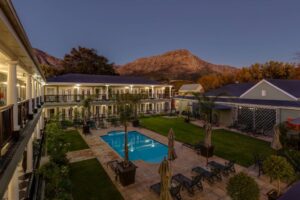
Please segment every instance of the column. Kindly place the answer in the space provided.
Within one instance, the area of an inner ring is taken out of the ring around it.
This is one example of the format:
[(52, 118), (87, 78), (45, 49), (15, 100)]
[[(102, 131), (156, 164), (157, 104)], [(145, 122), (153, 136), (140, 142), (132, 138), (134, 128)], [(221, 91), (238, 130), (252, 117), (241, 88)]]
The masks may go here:
[(45, 86), (41, 85), (41, 91), (40, 89), (41, 95), (41, 102), (43, 105), (44, 101), (44, 87)]
[(154, 98), (154, 86), (151, 86), (151, 92), (152, 90), (151, 98)]
[(109, 88), (108, 90), (109, 85), (106, 85), (106, 100), (110, 99), (109, 98)]
[(36, 96), (37, 98), (36, 93), (36, 80), (33, 79), (32, 82), (32, 98), (34, 99), (34, 103), (33, 112), (36, 113), (37, 111), (37, 105)]
[(18, 124), (18, 114), (17, 95), (17, 76), (16, 72), (17, 62), (15, 61), (11, 61), (8, 66), (7, 85), (7, 104), (10, 105), (12, 104), (13, 106), (13, 126), (14, 136), (17, 137), (19, 136), (18, 132), (20, 128)]
[(39, 119), (40, 125), (40, 130), (43, 130), (44, 128), (44, 120), (43, 113), (40, 117), (40, 121)]
[(30, 74), (27, 74), (26, 85), (26, 99), (29, 100), (29, 119), (33, 119), (33, 115), (32, 100), (31, 101), (32, 97), (32, 79)]
[(36, 87), (37, 93), (37, 98), (38, 96), (37, 105), (39, 108), (41, 104), (40, 103), (40, 84), (37, 80), (36, 84), (37, 88)]
[(133, 91), (133, 85), (130, 85), (130, 92), (132, 95)]
[(33, 141), (32, 137), (34, 136), (31, 136), (27, 144), (27, 166), (26, 173), (28, 173), (32, 172), (33, 168), (33, 147), (32, 143)]
[(169, 86), (169, 98), (173, 97), (172, 96), (172, 86)]
[(40, 139), (41, 138), (40, 125), (40, 119), (36, 125), (36, 139)]
[(9, 183), (8, 188), (8, 200), (18, 200), (19, 198), (19, 185), (18, 178), (19, 174), (18, 172), (18, 168), (16, 168), (12, 177)]

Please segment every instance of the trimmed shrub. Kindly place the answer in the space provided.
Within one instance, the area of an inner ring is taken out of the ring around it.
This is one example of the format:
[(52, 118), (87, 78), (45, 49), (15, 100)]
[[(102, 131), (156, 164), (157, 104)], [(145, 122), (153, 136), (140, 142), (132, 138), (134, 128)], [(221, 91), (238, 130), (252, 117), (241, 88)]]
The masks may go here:
[(230, 178), (226, 188), (227, 190), (228, 195), (233, 199), (231, 200), (258, 200), (259, 198), (259, 189), (258, 185), (253, 178), (242, 172), (241, 172)]

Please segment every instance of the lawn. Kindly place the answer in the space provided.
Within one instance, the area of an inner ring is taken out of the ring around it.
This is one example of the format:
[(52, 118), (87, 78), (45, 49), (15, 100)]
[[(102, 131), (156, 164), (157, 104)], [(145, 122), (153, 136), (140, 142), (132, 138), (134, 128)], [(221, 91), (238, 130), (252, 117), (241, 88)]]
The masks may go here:
[(100, 164), (97, 159), (89, 159), (91, 160), (80, 161), (82, 162), (71, 163), (70, 171), (71, 175), (71, 180), (73, 188), (72, 189), (72, 193), (74, 200), (119, 200), (123, 199), (120, 193), (111, 181), (103, 168)]
[[(227, 160), (235, 160), (239, 164), (247, 167), (253, 164), (253, 153), (256, 152), (260, 153), (266, 156), (270, 155), (273, 151), (270, 147), (270, 143), (229, 131), (221, 129), (217, 130), (214, 130), (212, 136), (212, 142), (215, 147), (215, 155), (223, 158)], [(192, 143), (197, 143), (204, 140), (204, 130), (201, 128), (192, 124), (185, 123), (183, 118), (175, 118), (153, 117), (148, 118), (142, 118), (141, 121), (142, 126), (146, 128), (154, 131), (162, 135), (167, 136), (169, 129), (172, 128), (174, 129), (176, 140), (181, 142)]]
[(85, 149), (89, 148), (85, 141), (83, 139), (80, 135), (78, 131), (76, 130), (65, 130), (64, 132), (64, 136), (67, 142), (70, 143), (70, 147), (69, 151), (73, 151)]

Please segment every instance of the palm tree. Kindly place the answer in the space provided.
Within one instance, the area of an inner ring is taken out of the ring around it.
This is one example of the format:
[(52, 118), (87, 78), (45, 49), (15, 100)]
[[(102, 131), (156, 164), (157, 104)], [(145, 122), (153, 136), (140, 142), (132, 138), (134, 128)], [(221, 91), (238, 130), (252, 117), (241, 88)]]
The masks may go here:
[(134, 117), (133, 126), (139, 126), (138, 115), (138, 105), (140, 105), (141, 100), (145, 98), (143, 97), (146, 95), (140, 94), (129, 94), (129, 102), (132, 104), (133, 108)]
[(193, 94), (198, 102), (199, 108), (199, 112), (204, 114), (205, 116), (204, 120), (205, 120), (206, 123), (210, 123), (211, 124), (212, 122), (213, 110), (215, 106), (215, 102), (218, 97), (219, 96), (217, 96), (213, 98), (208, 97), (203, 94), (195, 93)]
[(205, 124), (204, 128), (205, 132), (204, 146), (201, 147), (201, 154), (206, 157), (207, 161), (207, 165), (208, 163), (208, 157), (211, 157), (213, 154), (213, 150), (214, 148), (212, 144), (211, 143), (212, 128), (211, 127), (213, 112), (213, 110), (215, 106), (215, 102), (218, 96), (213, 98), (210, 98), (206, 96), (203, 94), (201, 95), (197, 93), (194, 94), (194, 95), (197, 100), (198, 101), (200, 114), (204, 114), (205, 118), (204, 117)]
[(123, 124), (124, 128), (124, 160), (123, 164), (124, 168), (129, 166), (129, 162), (128, 143), (128, 133), (127, 135), (128, 124), (132, 119), (133, 112), (132, 105), (130, 102), (130, 98), (131, 99), (129, 94), (122, 94), (124, 95), (119, 95), (117, 96), (117, 100), (119, 115), (121, 124)]
[(83, 133), (90, 133), (89, 125), (87, 123), (90, 118), (91, 114), (90, 107), (91, 107), (90, 102), (91, 104), (91, 98), (88, 98), (84, 100), (83, 103), (83, 107), (84, 109), (82, 115), (83, 113), (84, 120), (83, 129)]

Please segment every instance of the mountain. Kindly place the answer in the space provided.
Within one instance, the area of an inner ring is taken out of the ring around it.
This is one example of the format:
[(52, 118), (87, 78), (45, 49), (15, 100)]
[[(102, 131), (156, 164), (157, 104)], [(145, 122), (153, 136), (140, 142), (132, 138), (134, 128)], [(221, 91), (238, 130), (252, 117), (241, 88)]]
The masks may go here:
[(55, 57), (39, 49), (35, 48), (34, 47), (33, 51), (37, 59), (41, 66), (42, 65), (46, 65), (50, 67), (57, 68), (55, 69), (60, 70), (64, 68), (61, 65), (61, 59)]
[(134, 75), (143, 76), (151, 79), (160, 80), (169, 80), (174, 79), (191, 80), (195, 80), (204, 75), (212, 73), (232, 73), (238, 70), (232, 66), (224, 65), (218, 65), (210, 63), (201, 59), (194, 55), (190, 51), (183, 49), (178, 50), (170, 51), (163, 54), (149, 57), (141, 58), (129, 63), (122, 66), (116, 68), (117, 72), (121, 75), (125, 75), (136, 76)]

